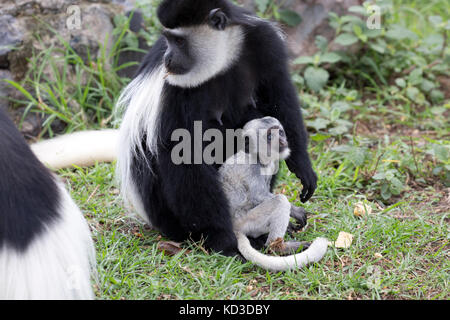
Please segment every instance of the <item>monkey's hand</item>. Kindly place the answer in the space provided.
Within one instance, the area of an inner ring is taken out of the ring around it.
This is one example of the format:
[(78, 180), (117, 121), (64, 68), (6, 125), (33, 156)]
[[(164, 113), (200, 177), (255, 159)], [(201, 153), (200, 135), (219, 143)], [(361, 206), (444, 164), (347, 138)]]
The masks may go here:
[(297, 161), (293, 158), (289, 157), (286, 161), (286, 163), (290, 171), (294, 173), (300, 180), (303, 186), (302, 192), (300, 196), (300, 200), (304, 203), (310, 199), (314, 193), (314, 192), (317, 187), (317, 176), (313, 169), (309, 160), (305, 164), (304, 160)]

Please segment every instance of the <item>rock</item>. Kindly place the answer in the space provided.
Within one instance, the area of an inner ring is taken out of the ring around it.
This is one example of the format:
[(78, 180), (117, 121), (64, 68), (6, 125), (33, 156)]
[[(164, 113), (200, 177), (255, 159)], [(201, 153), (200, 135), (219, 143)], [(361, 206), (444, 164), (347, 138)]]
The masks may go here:
[[(297, 27), (289, 27), (283, 24), (282, 27), (286, 34), (289, 51), (292, 58), (304, 55), (313, 55), (317, 50), (314, 40), (317, 35), (322, 35), (330, 41), (334, 38), (335, 33), (334, 29), (329, 26), (328, 13), (333, 11), (339, 15), (347, 13), (348, 8), (355, 5), (360, 5), (360, 0), (306, 0), (302, 1), (296, 0), (286, 0), (283, 4), (282, 8), (292, 10), (298, 13), (302, 17), (302, 21)], [(254, 0), (238, 0), (239, 4), (255, 13), (255, 4)]]
[(313, 55), (317, 50), (314, 41), (317, 35), (323, 36), (330, 41), (335, 38), (335, 30), (329, 26), (328, 12), (334, 12), (340, 15), (347, 13), (349, 7), (360, 4), (358, 0), (325, 0), (317, 1), (311, 0), (307, 1), (287, 0), (284, 7), (295, 11), (302, 17), (302, 22), (297, 26), (292, 28), (288, 27), (284, 28), (286, 34), (290, 52), (293, 57), (304, 55)]
[[(62, 47), (60, 39), (69, 44), (72, 48), (84, 61), (88, 61), (88, 53), (94, 61), (101, 53), (100, 48), (106, 43), (105, 55), (108, 55), (113, 42), (113, 20), (114, 16), (132, 8), (136, 0), (0, 0), (0, 95), (9, 97), (13, 96), (19, 99), (23, 99), (19, 92), (3, 81), (1, 79), (13, 79), (18, 82), (24, 79), (29, 69), (28, 60), (36, 53), (51, 47)], [(29, 113), (22, 123), (22, 129), (25, 136), (38, 134), (41, 130), (42, 118), (33, 113)], [(0, 97), (0, 107), (9, 111), (16, 123), (22, 120), (22, 114), (25, 108), (12, 108), (8, 100)], [(43, 73), (51, 80), (53, 76), (49, 66), (44, 69)], [(68, 82), (74, 75), (69, 68), (67, 76)], [(58, 59), (54, 59), (54, 63), (59, 67)], [(55, 121), (57, 128), (62, 125)], [(57, 37), (50, 27), (58, 33)], [(52, 52), (56, 56), (58, 52)]]
[(10, 52), (22, 42), (22, 38), (23, 34), (20, 30), (16, 20), (13, 16), (9, 15), (1, 15), (0, 18), (0, 68), (9, 68), (9, 63), (7, 57), (9, 52)]
[[(63, 40), (68, 42), (84, 61), (88, 61), (88, 52), (94, 60), (100, 52), (100, 48), (108, 38), (106, 54), (112, 45), (113, 17), (127, 9), (133, 7), (135, 0), (104, 0), (100, 1), (76, 0), (2, 0), (0, 4), (0, 68), (9, 68), (17, 80), (23, 78), (27, 70), (27, 61), (31, 56), (34, 49), (41, 50), (54, 45), (61, 46), (59, 39), (48, 27), (54, 28)], [(40, 35), (41, 42), (36, 40), (36, 35)], [(17, 46), (17, 50), (11, 50), (13, 46)]]
[(7, 111), (9, 108), (9, 104), (8, 97), (10, 97), (12, 91), (10, 86), (4, 81), (5, 79), (12, 80), (12, 75), (10, 71), (6, 70), (0, 70), (0, 109)]

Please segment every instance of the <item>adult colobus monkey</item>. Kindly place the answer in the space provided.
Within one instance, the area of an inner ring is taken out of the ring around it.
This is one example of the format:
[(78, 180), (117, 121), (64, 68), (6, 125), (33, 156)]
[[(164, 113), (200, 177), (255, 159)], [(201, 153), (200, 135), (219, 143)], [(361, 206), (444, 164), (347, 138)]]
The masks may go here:
[(0, 299), (90, 299), (94, 298), (90, 281), (90, 272), (95, 265), (95, 254), (89, 228), (82, 214), (60, 181), (36, 158), (17, 129), (5, 113), (0, 109)]
[(296, 90), (291, 81), (288, 69), (288, 59), (284, 42), (277, 29), (269, 22), (254, 16), (226, 0), (163, 0), (157, 11), (158, 17), (164, 28), (163, 35), (155, 44), (144, 59), (134, 80), (125, 89), (117, 105), (126, 109), (120, 131), (118, 155), (118, 173), (121, 179), (121, 187), (126, 198), (145, 219), (167, 236), (176, 241), (205, 238), (205, 246), (226, 255), (237, 254), (237, 243), (232, 226), (228, 203), (220, 184), (217, 170), (220, 163), (212, 165), (204, 163), (175, 165), (171, 158), (171, 151), (176, 143), (170, 138), (175, 129), (187, 129), (194, 137), (194, 121), (202, 121), (202, 130), (215, 129), (222, 131), (240, 128), (251, 119), (269, 116), (277, 118), (284, 127), (291, 143), (291, 155), (287, 162), (288, 167), (301, 181), (304, 187), (301, 196), (303, 202), (308, 200), (315, 190), (317, 177), (312, 168), (307, 151), (307, 134), (304, 127)]
[[(304, 209), (290, 204), (286, 196), (279, 194), (275, 195), (270, 191), (271, 177), (277, 171), (279, 161), (287, 159), (290, 153), (287, 139), (283, 128), (278, 120), (272, 117), (266, 117), (252, 120), (243, 127), (243, 136), (247, 139), (246, 150), (242, 150), (226, 160), (219, 170), (221, 184), (229, 202), (234, 232), (237, 238), (239, 251), (246, 259), (264, 268), (276, 271), (294, 269), (302, 267), (308, 263), (319, 261), (326, 253), (328, 242), (325, 238), (317, 238), (304, 252), (283, 257), (275, 257), (262, 254), (251, 246), (247, 236), (257, 237), (268, 233), (266, 244), (268, 246), (275, 241), (283, 239), (288, 227), (290, 216), (298, 220), (303, 227), (306, 223), (306, 213)], [(283, 253), (291, 253), (297, 251), (304, 243), (295, 241), (280, 242), (277, 247)]]

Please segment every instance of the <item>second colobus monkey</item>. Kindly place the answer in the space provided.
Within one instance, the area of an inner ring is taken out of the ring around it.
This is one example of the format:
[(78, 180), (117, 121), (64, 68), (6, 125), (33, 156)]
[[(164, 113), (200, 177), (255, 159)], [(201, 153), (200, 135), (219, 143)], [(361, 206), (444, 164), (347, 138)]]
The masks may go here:
[[(268, 232), (267, 245), (280, 238), (284, 238), (291, 215), (304, 225), (306, 221), (306, 214), (302, 208), (291, 205), (284, 195), (271, 193), (270, 186), (272, 175), (278, 167), (278, 161), (288, 158), (290, 151), (284, 130), (279, 121), (271, 116), (250, 121), (243, 127), (243, 134), (246, 139), (246, 151), (241, 150), (225, 162), (219, 170), (221, 183), (229, 202), (234, 231), (237, 238), (239, 251), (248, 260), (266, 269), (277, 271), (299, 268), (310, 262), (317, 262), (323, 257), (327, 249), (328, 241), (324, 238), (318, 238), (304, 251), (294, 255), (279, 257), (264, 255), (252, 247), (247, 236), (258, 237)], [(287, 242), (282, 244), (283, 252), (295, 252), (302, 243), (298, 242)]]
[(0, 299), (94, 299), (89, 273), (95, 270), (95, 252), (89, 228), (81, 212), (70, 196), (63, 183), (38, 160), (5, 112), (0, 109)]

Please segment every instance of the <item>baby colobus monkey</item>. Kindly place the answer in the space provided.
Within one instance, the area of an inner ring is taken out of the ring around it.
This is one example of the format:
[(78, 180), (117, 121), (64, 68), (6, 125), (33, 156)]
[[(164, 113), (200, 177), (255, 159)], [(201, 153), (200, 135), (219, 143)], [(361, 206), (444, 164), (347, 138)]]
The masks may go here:
[(89, 273), (95, 269), (95, 252), (89, 228), (82, 214), (63, 185), (36, 157), (12, 122), (4, 112), (0, 109), (0, 299), (94, 299)]
[[(289, 203), (288, 199), (283, 194), (273, 194), (270, 190), (271, 177), (278, 169), (279, 161), (288, 158), (290, 151), (284, 130), (278, 119), (271, 117), (251, 120), (243, 127), (243, 135), (246, 140), (246, 151), (241, 150), (227, 160), (219, 170), (222, 187), (229, 201), (230, 211), (234, 230), (238, 243), (238, 249), (245, 258), (263, 268), (275, 271), (279, 271), (299, 268), (310, 262), (318, 262), (326, 253), (328, 241), (324, 238), (316, 238), (308, 249), (300, 253), (283, 257), (268, 256), (261, 253), (252, 247), (247, 237), (250, 236), (255, 238), (268, 233), (266, 247), (279, 238), (283, 239), (288, 227), (290, 215), (299, 220), (302, 225), (306, 225), (306, 213), (303, 208), (297, 207)], [(301, 246), (302, 242), (291, 241), (282, 243), (280, 250), (284, 253), (294, 252)]]

